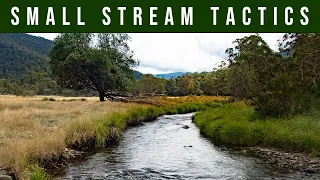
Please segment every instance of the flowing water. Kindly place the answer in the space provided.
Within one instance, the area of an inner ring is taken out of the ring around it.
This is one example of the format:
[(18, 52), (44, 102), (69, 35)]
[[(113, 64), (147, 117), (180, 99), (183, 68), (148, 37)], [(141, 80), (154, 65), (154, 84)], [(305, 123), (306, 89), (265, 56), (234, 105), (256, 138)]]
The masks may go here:
[[(265, 164), (259, 159), (244, 155), (235, 151), (227, 151), (220, 147), (216, 147), (209, 141), (201, 136), (197, 128), (191, 121), (192, 114), (177, 115), (163, 116), (154, 121), (138, 127), (130, 128), (126, 131), (120, 143), (113, 147), (106, 148), (101, 152), (96, 153), (87, 157), (81, 161), (70, 163), (68, 167), (54, 179), (149, 179), (299, 179), (303, 177), (305, 179), (314, 179), (314, 177), (302, 175), (298, 173), (291, 173), (289, 174), (281, 173)], [(189, 126), (189, 129), (181, 128), (185, 125)]]

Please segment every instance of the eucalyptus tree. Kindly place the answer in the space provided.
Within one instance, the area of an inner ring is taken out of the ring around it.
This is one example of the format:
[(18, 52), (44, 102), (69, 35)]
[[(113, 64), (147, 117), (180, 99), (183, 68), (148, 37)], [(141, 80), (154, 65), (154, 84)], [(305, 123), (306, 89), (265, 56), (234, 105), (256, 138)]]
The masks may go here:
[(108, 92), (121, 93), (125, 91), (129, 81), (133, 79), (133, 73), (132, 68), (138, 64), (138, 61), (133, 58), (133, 53), (130, 49), (128, 43), (131, 39), (127, 34), (119, 33), (63, 33), (58, 35), (54, 42), (53, 48), (49, 54), (51, 67), (53, 74), (56, 78), (57, 82), (64, 87), (76, 90), (89, 89), (99, 92), (100, 101), (105, 101), (105, 94)]

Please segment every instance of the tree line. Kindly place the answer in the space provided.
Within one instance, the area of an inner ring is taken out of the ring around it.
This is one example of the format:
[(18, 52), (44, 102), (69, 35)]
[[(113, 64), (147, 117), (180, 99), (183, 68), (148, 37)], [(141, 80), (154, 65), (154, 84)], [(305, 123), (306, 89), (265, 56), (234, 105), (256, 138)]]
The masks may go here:
[(287, 33), (279, 41), (278, 51), (272, 50), (266, 42), (257, 34), (234, 40), (233, 47), (226, 49), (227, 60), (211, 72), (193, 73), (187, 73), (179, 77), (168, 80), (157, 78), (150, 74), (143, 74), (138, 81), (133, 77), (133, 69), (138, 63), (128, 45), (130, 38), (127, 34), (119, 33), (62, 33), (55, 39), (52, 50), (49, 54), (51, 71), (47, 74), (35, 71), (28, 72), (18, 83), (7, 80), (0, 80), (0, 93), (17, 90), (19, 86), (26, 90), (33, 89), (38, 94), (55, 93), (59, 94), (64, 90), (69, 89), (79, 92), (85, 92), (98, 95), (103, 102), (107, 93), (123, 95), (147, 95), (151, 96), (160, 95), (176, 96), (199, 95), (229, 96), (239, 100), (249, 100), (261, 116), (290, 116), (307, 111), (319, 100), (320, 92), (320, 33)]
[(252, 35), (237, 39), (233, 43), (234, 46), (226, 50), (227, 57), (227, 61), (218, 68), (210, 72), (187, 74), (177, 78), (168, 80), (158, 79), (150, 75), (144, 75), (137, 84), (134, 92), (157, 94), (165, 94), (171, 96), (200, 95), (221, 95), (230, 96), (235, 99), (242, 100), (247, 100), (253, 104), (260, 116), (290, 116), (307, 111), (319, 101), (320, 91), (320, 34), (316, 33), (287, 33), (279, 41), (278, 51), (272, 50), (269, 46), (258, 34)]
[(230, 94), (227, 87), (227, 77), (228, 69), (220, 69), (215, 71), (210, 72), (192, 73), (187, 73), (183, 75), (176, 78), (164, 79), (165, 78), (160, 79), (151, 74), (146, 74), (142, 75), (141, 79), (135, 82), (135, 86), (133, 86), (132, 90), (132, 94), (137, 95), (148, 95), (152, 96), (159, 95), (178, 96), (197, 95), (211, 95), (222, 96)]
[(279, 42), (279, 52), (273, 51), (263, 39), (258, 35), (251, 35), (234, 41), (234, 47), (227, 49), (226, 52), (228, 56), (229, 66), (229, 71), (230, 95), (238, 99), (244, 99), (251, 100), (257, 111), (264, 116), (289, 116), (309, 110), (313, 105), (313, 103), (318, 101), (320, 89), (320, 60), (319, 56), (320, 50), (320, 34), (312, 33), (301, 34), (299, 33), (287, 33)]

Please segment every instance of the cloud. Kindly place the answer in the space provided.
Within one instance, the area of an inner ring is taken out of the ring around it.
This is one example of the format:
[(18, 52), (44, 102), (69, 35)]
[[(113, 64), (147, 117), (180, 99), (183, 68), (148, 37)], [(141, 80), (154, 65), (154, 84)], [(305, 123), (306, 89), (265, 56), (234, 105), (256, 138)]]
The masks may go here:
[[(225, 50), (230, 47), (232, 47), (232, 42), (236, 39), (250, 34), (248, 33), (204, 33), (200, 34), (178, 33), (150, 33), (146, 34), (140, 33), (142, 34), (130, 34), (133, 40), (130, 44), (135, 53), (135, 57), (141, 61), (140, 66), (143, 71), (148, 72), (149, 69), (155, 69), (162, 72), (177, 72), (175, 71), (192, 72), (211, 71), (217, 64), (226, 59)], [(277, 40), (284, 34), (276, 34), (270, 33), (268, 34), (260, 34), (269, 44), (272, 49), (276, 50), (277, 46)]]
[(166, 71), (170, 72), (181, 71), (189, 72), (200, 71), (209, 71), (213, 68), (215, 63), (221, 61), (223, 58), (216, 54), (209, 53), (202, 48), (199, 44), (197, 34), (188, 34), (184, 33), (180, 34), (174, 33), (176, 34), (130, 34), (133, 39), (133, 41), (129, 44), (135, 53), (135, 57), (141, 61), (140, 66), (157, 69), (161, 71)]
[[(195, 33), (130, 33), (132, 40), (129, 45), (135, 53), (135, 58), (140, 61), (140, 66), (136, 68), (138, 70), (144, 73), (150, 73), (155, 74), (173, 72), (192, 72), (211, 71), (217, 64), (226, 59), (225, 50), (230, 47), (232, 47), (232, 42), (236, 39), (250, 34), (248, 33), (203, 33), (199, 34)], [(277, 50), (277, 40), (283, 36), (283, 33), (261, 33), (261, 35), (265, 41), (269, 44), (272, 49)], [(41, 36), (53, 40), (57, 33), (33, 33), (33, 35)]]

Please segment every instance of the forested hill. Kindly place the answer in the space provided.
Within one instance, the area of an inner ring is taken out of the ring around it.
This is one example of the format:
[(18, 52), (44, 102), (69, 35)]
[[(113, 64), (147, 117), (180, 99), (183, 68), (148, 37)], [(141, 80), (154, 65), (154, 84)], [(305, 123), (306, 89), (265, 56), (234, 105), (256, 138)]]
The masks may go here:
[(49, 61), (47, 56), (53, 45), (53, 41), (48, 40), (43, 38), (21, 33), (4, 33), (6, 34), (1, 33), (0, 36), (0, 78), (12, 78), (14, 79), (23, 76), (26, 71), (31, 70), (48, 71), (49, 66), (47, 61)]
[[(26, 71), (31, 71), (50, 72), (48, 61), (49, 63), (48, 55), (53, 45), (53, 41), (40, 37), (33, 36), (28, 34), (20, 33), (0, 33), (0, 78), (15, 79), (19, 79), (24, 75)], [(154, 76), (167, 79), (174, 78), (186, 74), (182, 72), (174, 72), (176, 73), (162, 74), (158, 74)], [(137, 80), (141, 79), (142, 73), (134, 70), (134, 75)]]
[(134, 77), (138, 80), (140, 80), (143, 74), (141, 72), (134, 70), (133, 73)]

